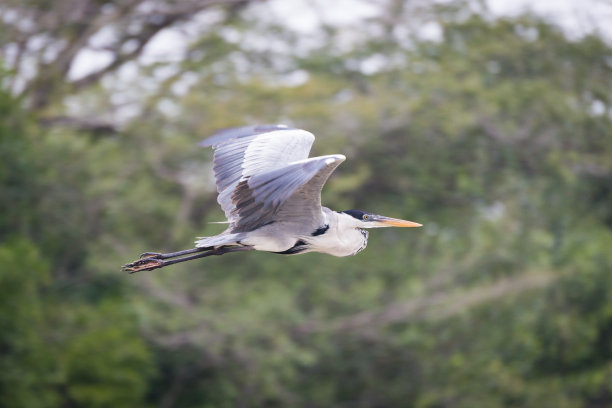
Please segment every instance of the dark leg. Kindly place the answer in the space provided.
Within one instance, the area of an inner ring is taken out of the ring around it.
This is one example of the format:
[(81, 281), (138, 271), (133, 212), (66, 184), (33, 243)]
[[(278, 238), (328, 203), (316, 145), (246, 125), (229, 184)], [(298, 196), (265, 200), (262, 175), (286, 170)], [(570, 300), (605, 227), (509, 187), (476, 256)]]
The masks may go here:
[[(174, 264), (196, 259), (215, 255), (216, 256), (231, 252), (235, 252), (253, 250), (253, 247), (249, 246), (227, 246), (215, 249), (205, 248), (195, 248), (191, 250), (182, 251), (168, 254), (153, 254), (150, 256), (142, 258), (132, 263), (127, 264), (123, 266), (122, 270), (131, 273), (142, 271), (149, 271)], [(186, 254), (204, 251), (206, 252), (180, 258), (177, 259), (165, 260), (166, 259), (180, 256), (172, 254)], [(157, 257), (156, 255), (164, 255), (164, 258)]]
[(140, 255), (140, 259), (146, 258), (163, 259), (167, 259), (181, 256), (199, 252), (207, 251), (213, 249), (213, 247), (198, 247), (190, 249), (171, 253), (165, 253), (146, 252)]

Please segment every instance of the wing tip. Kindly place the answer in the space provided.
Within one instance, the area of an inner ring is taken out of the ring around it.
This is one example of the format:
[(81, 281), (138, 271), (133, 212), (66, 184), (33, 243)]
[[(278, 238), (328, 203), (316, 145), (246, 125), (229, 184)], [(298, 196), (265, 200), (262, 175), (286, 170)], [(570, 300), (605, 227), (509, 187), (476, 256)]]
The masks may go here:
[(326, 165), (330, 165), (334, 163), (340, 163), (346, 160), (346, 156), (345, 156), (342, 154), (335, 154), (331, 155), (325, 156), (325, 163)]
[(260, 124), (262, 125), (257, 125), (220, 129), (216, 131), (209, 137), (198, 143), (198, 146), (203, 147), (209, 147), (217, 145), (223, 142), (239, 138), (251, 136), (263, 133), (285, 130), (296, 129), (284, 124)]

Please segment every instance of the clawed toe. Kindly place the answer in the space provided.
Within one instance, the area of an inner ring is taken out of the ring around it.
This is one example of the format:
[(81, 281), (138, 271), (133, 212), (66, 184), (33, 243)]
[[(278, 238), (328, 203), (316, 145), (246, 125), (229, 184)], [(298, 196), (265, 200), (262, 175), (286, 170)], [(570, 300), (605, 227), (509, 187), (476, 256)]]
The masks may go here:
[(146, 258), (157, 258), (161, 259), (163, 254), (159, 253), (151, 252), (146, 252), (142, 254), (141, 254), (139, 258), (141, 259)]
[(165, 263), (161, 260), (150, 257), (145, 257), (134, 262), (127, 264), (122, 267), (122, 270), (126, 272), (133, 273), (141, 271), (149, 271), (161, 267)]

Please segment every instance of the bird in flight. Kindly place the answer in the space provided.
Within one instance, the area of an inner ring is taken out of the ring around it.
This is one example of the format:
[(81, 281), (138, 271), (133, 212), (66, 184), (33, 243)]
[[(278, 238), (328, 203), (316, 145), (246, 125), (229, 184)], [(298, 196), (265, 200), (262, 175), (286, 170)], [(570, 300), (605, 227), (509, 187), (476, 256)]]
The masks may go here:
[(185, 261), (233, 252), (255, 250), (290, 255), (311, 252), (321, 252), (340, 257), (355, 255), (367, 246), (368, 228), (387, 227), (421, 227), (418, 223), (382, 216), (359, 210), (333, 211), (321, 205), (321, 189), (330, 175), (345, 159), (344, 155), (338, 154), (307, 158), (315, 138), (313, 134), (307, 131), (280, 125), (257, 125), (221, 130), (199, 144), (214, 149), (213, 168), (218, 194), (217, 200), (228, 219), (229, 227), (222, 233), (215, 236), (197, 238), (194, 248), (171, 253), (145, 252), (138, 260), (123, 266), (123, 270), (129, 272), (148, 271)]

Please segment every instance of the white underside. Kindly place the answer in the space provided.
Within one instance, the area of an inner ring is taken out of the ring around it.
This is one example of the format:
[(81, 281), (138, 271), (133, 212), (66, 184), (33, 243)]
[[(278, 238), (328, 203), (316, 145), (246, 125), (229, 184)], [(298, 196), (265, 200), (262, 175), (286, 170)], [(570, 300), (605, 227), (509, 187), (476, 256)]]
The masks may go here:
[(252, 246), (256, 250), (270, 252), (283, 252), (289, 250), (299, 241), (307, 242), (307, 248), (299, 253), (312, 252), (319, 252), (341, 257), (354, 255), (364, 249), (367, 242), (367, 236), (364, 237), (364, 232), (353, 224), (350, 216), (343, 214), (333, 213), (332, 217), (326, 218), (329, 223), (330, 227), (324, 234), (313, 236), (311, 233), (307, 235), (300, 235), (292, 233), (293, 229), (288, 225), (284, 225), (280, 223), (275, 223), (247, 233), (226, 234), (210, 237), (204, 237), (196, 241), (196, 247), (218, 246), (235, 244)]

